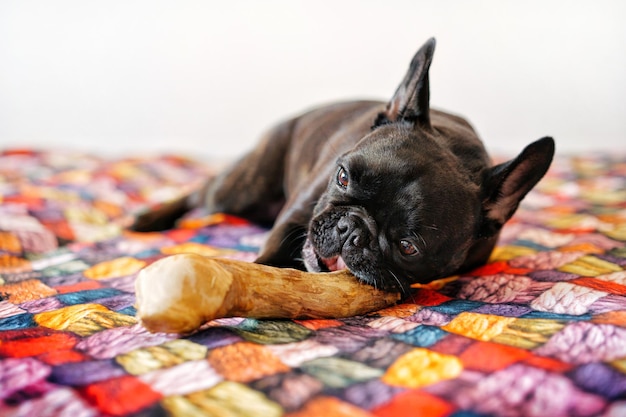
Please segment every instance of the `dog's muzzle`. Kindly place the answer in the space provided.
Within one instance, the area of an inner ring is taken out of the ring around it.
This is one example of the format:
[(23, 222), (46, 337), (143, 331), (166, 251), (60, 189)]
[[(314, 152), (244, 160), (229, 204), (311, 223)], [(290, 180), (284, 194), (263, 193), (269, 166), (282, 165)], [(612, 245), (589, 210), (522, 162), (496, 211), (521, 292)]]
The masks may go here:
[(314, 272), (339, 270), (347, 268), (354, 272), (353, 263), (355, 259), (359, 259), (359, 263), (363, 261), (363, 252), (368, 251), (376, 232), (375, 222), (360, 208), (349, 210), (344, 209), (338, 210), (327, 210), (312, 220), (308, 236), (303, 248), (303, 259), (307, 269)]

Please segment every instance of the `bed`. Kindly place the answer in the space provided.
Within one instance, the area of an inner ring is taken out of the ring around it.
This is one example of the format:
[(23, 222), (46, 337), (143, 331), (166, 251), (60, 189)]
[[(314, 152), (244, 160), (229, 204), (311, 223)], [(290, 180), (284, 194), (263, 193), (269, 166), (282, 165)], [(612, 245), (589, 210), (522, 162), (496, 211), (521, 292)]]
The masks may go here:
[(252, 261), (268, 230), (236, 217), (193, 211), (174, 229), (156, 233), (136, 233), (126, 230), (134, 215), (199, 187), (202, 178), (214, 174), (216, 165), (173, 155), (115, 158), (58, 150), (2, 149), (0, 157), (0, 415), (7, 416), (320, 416), (553, 416), (626, 416), (626, 155), (593, 154), (558, 156), (550, 171), (505, 228), (489, 263), (467, 274), (449, 278), (439, 287), (416, 289), (399, 304), (371, 314), (343, 319), (311, 320), (259, 320), (236, 318), (214, 320), (195, 333), (182, 335), (147, 332), (135, 318), (134, 279), (141, 268), (167, 255), (189, 252)]

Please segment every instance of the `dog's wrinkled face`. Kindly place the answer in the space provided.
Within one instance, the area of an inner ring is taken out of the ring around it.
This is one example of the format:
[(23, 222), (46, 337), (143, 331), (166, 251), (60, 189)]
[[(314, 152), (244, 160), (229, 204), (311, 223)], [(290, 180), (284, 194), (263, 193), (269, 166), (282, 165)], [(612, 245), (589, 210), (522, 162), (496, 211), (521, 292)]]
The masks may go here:
[(315, 207), (303, 253), (306, 268), (312, 271), (329, 271), (347, 268), (362, 281), (386, 289), (407, 289), (410, 284), (416, 282), (424, 283), (453, 272), (463, 264), (473, 241), (481, 209), (478, 186), (461, 173), (453, 155), (426, 134), (407, 125), (403, 128), (382, 126), (363, 138), (356, 147), (339, 158), (327, 188)]

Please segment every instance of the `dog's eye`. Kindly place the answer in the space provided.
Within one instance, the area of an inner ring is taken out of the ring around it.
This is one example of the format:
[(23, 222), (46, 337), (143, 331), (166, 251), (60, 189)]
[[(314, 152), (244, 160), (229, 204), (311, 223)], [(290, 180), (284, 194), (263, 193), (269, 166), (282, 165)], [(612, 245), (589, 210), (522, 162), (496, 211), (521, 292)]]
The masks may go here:
[(344, 168), (342, 167), (341, 166), (337, 174), (337, 183), (340, 187), (345, 188), (347, 188), (349, 184), (349, 178), (348, 174)]
[(418, 249), (414, 244), (407, 240), (401, 240), (400, 243), (400, 249), (403, 254), (409, 256), (415, 255), (419, 253)]

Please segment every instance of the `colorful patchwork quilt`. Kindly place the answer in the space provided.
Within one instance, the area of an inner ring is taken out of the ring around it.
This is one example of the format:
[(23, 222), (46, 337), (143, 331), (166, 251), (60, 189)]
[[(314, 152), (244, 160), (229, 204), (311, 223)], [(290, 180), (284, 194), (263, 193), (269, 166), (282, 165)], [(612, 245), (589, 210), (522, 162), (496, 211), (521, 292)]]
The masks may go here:
[(7, 149), (0, 151), (0, 415), (5, 416), (325, 416), (413, 416), (436, 417), (487, 416), (626, 416), (626, 155), (559, 156), (548, 175), (526, 199), (515, 217), (507, 224), (489, 263), (467, 274), (451, 277), (436, 287), (416, 289), (398, 305), (363, 316), (323, 320), (261, 320), (234, 318), (215, 320), (188, 336), (147, 332), (136, 319), (134, 281), (139, 269), (167, 255), (187, 252), (252, 261), (268, 230), (236, 217), (193, 212), (174, 229), (157, 233), (136, 233), (125, 230), (136, 214), (197, 188), (215, 169), (214, 165), (171, 155), (112, 159), (72, 152)]

